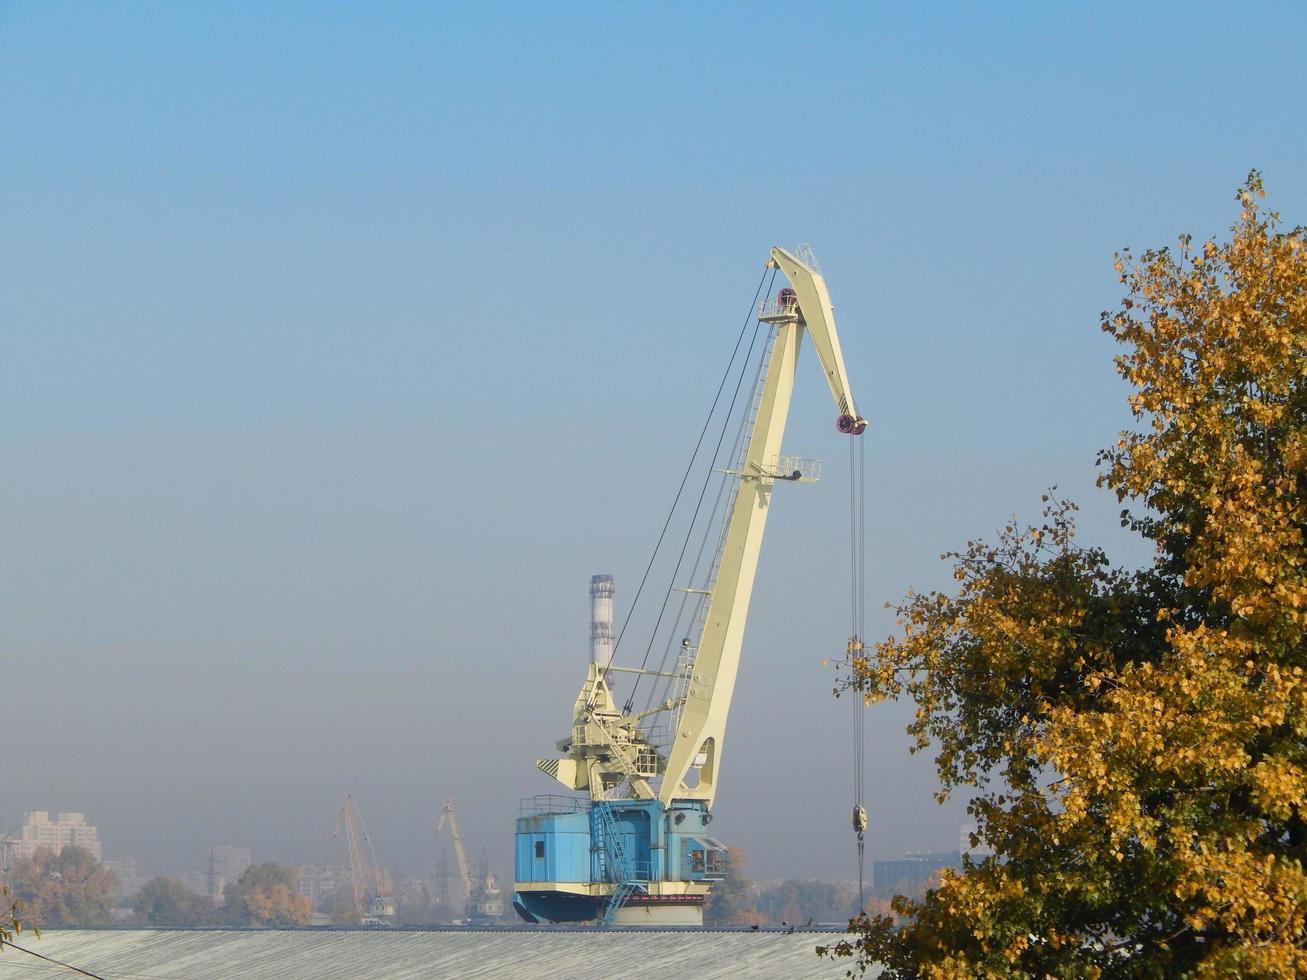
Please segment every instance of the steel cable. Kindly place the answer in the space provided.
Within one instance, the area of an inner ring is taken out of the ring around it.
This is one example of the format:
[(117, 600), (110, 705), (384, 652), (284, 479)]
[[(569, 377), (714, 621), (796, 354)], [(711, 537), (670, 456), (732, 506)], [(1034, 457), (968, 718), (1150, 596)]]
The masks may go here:
[[(735, 485), (735, 478), (728, 474), (721, 474), (717, 496), (709, 515), (703, 526), (702, 538), (687, 580), (692, 583), (696, 581), (714, 528), (719, 531), (713, 555), (714, 562), (721, 548), (729, 516), (724, 513), (724, 505), (734, 498), (730, 491)], [(669, 632), (656, 672), (663, 673), (680, 628), (690, 595), (687, 591), (682, 596), (676, 617)], [(744, 411), (741, 415), (728, 458), (740, 467), (748, 432), (749, 411)], [(766, 344), (754, 374), (749, 405), (756, 398), (767, 361)], [(687, 628), (691, 630), (709, 597), (700, 593), (696, 598)], [(650, 710), (659, 692), (656, 686), (645, 701), (644, 710)], [(701, 585), (705, 590), (713, 588), (711, 564)], [(670, 695), (672, 678), (664, 678), (662, 701)], [(725, 424), (729, 425), (729, 415)]]
[[(752, 353), (757, 341), (759, 331), (755, 329), (747, 352), (741, 363), (741, 371), (733, 392), (730, 404), (723, 418), (722, 427), (707, 470), (676, 564), (672, 572), (667, 589), (640, 665), (641, 671), (645, 668), (658, 634), (659, 629), (687, 551), (699, 516), (716, 461), (720, 455), (722, 445), (729, 427), (729, 423), (734, 411)], [(641, 677), (637, 675), (632, 691), (624, 707), (624, 712), (628, 713), (632, 708)], [(751, 306), (749, 320), (753, 319), (757, 309), (758, 298), (763, 292), (761, 281)], [(774, 266), (771, 270), (771, 279), (767, 285), (766, 290), (769, 294), (777, 270)], [(763, 279), (767, 279), (765, 267)], [(714, 399), (714, 408), (718, 402)], [(702, 432), (699, 441), (702, 443)]]
[(673, 501), (650, 558), (613, 647), (613, 654), (615, 658), (627, 629), (631, 621), (687, 482), (730, 375), (745, 334), (752, 320), (769, 271), (765, 267), (747, 316), (737, 337), (730, 360), (724, 373)]

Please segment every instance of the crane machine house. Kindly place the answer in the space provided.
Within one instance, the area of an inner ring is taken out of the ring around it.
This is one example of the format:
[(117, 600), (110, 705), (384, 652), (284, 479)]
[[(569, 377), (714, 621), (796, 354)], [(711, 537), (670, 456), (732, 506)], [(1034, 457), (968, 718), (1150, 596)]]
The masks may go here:
[[(745, 408), (737, 455), (730, 470), (717, 549), (701, 587), (683, 590), (697, 605), (677, 662), (664, 671), (613, 664), (610, 578), (601, 575), (592, 581), (593, 620), (591, 662), (574, 707), (570, 733), (556, 744), (561, 757), (538, 760), (537, 766), (572, 793), (525, 799), (516, 825), (514, 908), (526, 922), (595, 922), (622, 925), (701, 925), (705, 896), (730, 868), (727, 849), (707, 833), (722, 762), (722, 747), (766, 519), (776, 483), (816, 481), (818, 462), (780, 454), (803, 335), (809, 336), (838, 411), (837, 428), (850, 436), (862, 435), (867, 423), (855, 410), (827, 287), (811, 251), (801, 246), (796, 254), (774, 247), (766, 268), (782, 273), (790, 284), (760, 305), (757, 316), (766, 339), (753, 396)], [(666, 697), (645, 711), (633, 712), (634, 695), (623, 704), (616, 700), (611, 681), (620, 674), (637, 685), (647, 677)]]

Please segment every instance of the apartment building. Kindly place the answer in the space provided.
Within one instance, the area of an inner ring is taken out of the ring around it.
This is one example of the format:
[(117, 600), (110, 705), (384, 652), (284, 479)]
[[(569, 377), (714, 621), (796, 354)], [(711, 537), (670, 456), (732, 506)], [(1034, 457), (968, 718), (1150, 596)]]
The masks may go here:
[(69, 846), (81, 847), (92, 853), (98, 862), (102, 856), (101, 847), (96, 826), (87, 824), (83, 812), (52, 813), (48, 811), (32, 811), (27, 813), (14, 848), (16, 858), (32, 857), (38, 849), (47, 848), (57, 853)]

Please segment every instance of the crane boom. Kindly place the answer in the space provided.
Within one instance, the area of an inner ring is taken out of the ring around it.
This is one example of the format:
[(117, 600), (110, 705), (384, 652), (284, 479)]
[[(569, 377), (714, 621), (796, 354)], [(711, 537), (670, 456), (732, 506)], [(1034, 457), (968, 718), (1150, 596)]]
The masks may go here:
[(454, 806), (454, 801), (451, 797), (445, 802), (437, 828), (438, 833), (443, 830), (447, 822), (450, 826), (457, 861), (464, 890), (464, 899), (470, 898), (473, 888), (470, 867), (458, 826)]
[[(833, 311), (824, 279), (817, 270), (778, 246), (771, 251), (772, 259), (793, 286), (794, 302), (781, 301), (766, 319), (776, 323), (778, 328), (753, 429), (738, 477), (741, 483), (727, 526), (719, 574), (712, 586), (707, 615), (659, 795), (664, 806), (676, 799), (697, 799), (711, 805), (717, 783), (725, 728), (737, 674), (745, 627), (774, 481), (789, 477), (778, 469), (780, 446), (789, 411), (799, 347), (804, 330), (809, 334), (839, 412), (838, 428), (859, 435), (866, 425), (856, 413), (835, 325)], [(697, 780), (686, 778), (697, 771)]]

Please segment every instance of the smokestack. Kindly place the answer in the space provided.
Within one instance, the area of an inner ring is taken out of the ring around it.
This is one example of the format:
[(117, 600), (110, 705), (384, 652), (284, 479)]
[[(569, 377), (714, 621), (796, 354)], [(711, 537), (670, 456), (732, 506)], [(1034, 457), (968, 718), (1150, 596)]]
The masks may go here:
[(593, 575), (591, 581), (590, 591), (591, 603), (591, 614), (590, 637), (592, 662), (599, 665), (606, 671), (612, 662), (614, 644), (613, 621), (613, 598), (614, 588), (612, 575)]

